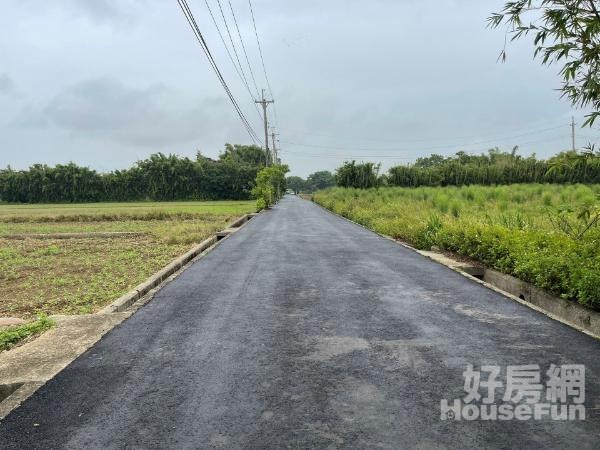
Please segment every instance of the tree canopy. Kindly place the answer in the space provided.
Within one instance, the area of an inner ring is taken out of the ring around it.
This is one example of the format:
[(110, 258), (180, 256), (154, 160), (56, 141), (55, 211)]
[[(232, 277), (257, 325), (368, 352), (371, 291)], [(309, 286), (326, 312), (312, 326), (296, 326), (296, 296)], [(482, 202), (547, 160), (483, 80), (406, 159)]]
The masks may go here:
[(290, 176), (286, 178), (286, 180), (287, 188), (292, 190), (296, 194), (301, 192), (305, 189), (306, 185), (306, 180), (298, 176)]
[(369, 162), (357, 164), (354, 160), (350, 162), (346, 162), (340, 167), (336, 171), (335, 179), (338, 186), (345, 187), (361, 188), (361, 189), (374, 187), (378, 186), (379, 178), (379, 169), (381, 165)]

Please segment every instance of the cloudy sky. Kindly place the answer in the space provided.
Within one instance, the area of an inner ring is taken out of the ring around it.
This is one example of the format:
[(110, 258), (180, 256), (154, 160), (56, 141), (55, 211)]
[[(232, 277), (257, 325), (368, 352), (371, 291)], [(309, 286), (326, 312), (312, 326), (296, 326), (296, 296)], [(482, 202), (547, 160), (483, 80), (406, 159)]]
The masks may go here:
[[(574, 110), (555, 90), (560, 85), (556, 67), (542, 67), (533, 59), (530, 42), (509, 44), (509, 59), (504, 65), (496, 61), (505, 39), (502, 30), (486, 30), (486, 16), (500, 8), (504, 0), (371, 0), (253, 0), (253, 5), (268, 75), (276, 103), (271, 119), (278, 127), (282, 159), (291, 166), (292, 173), (303, 176), (317, 170), (334, 169), (345, 159), (381, 161), (384, 168), (431, 153), (480, 152), (497, 145), (508, 150), (518, 144), (523, 152), (545, 156), (570, 147), (570, 116), (582, 123), (583, 112)], [(176, 0), (5, 0), (0, 23), (0, 167), (24, 168), (37, 161), (52, 164), (72, 161), (104, 171), (124, 167), (157, 151), (192, 156), (199, 150), (214, 158), (226, 143), (251, 142), (186, 23)], [(227, 82), (256, 132), (262, 136), (262, 125), (252, 99), (230, 61), (204, 0), (187, 0)], [(231, 0), (258, 88), (266, 87), (247, 0)], [(241, 49), (227, 0), (220, 0), (246, 74), (250, 73)], [(216, 0), (207, 0), (228, 43)], [(598, 132), (578, 129), (578, 145), (583, 145)], [(256, 88), (248, 76), (251, 91)]]

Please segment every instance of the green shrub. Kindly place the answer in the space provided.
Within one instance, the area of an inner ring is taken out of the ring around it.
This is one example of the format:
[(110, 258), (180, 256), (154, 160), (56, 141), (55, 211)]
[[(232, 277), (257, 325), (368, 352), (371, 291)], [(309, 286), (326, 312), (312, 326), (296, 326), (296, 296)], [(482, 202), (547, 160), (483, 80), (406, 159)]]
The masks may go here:
[(284, 195), (286, 188), (286, 180), (285, 175), (289, 170), (287, 166), (283, 165), (273, 165), (260, 170), (256, 178), (256, 185), (252, 190), (252, 194), (257, 200), (257, 209), (260, 210), (268, 208), (280, 199)]

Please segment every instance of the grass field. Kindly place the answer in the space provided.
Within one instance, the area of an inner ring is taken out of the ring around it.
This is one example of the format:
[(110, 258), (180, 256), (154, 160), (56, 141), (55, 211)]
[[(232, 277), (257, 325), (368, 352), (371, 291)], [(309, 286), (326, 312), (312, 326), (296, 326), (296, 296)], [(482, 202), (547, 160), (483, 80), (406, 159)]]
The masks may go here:
[[(494, 187), (471, 186), (461, 187), (385, 188), (366, 190), (336, 188), (315, 193), (313, 199), (318, 203), (335, 212), (383, 234), (407, 241), (425, 250), (434, 246), (480, 260), (489, 266), (518, 277), (565, 298), (575, 300), (589, 307), (600, 309), (600, 227), (591, 222), (597, 210), (600, 185), (552, 185), (526, 184)], [(577, 217), (586, 209), (591, 216)]]
[[(0, 205), (0, 316), (32, 318), (38, 314), (73, 314), (94, 312), (126, 292), (176, 257), (241, 215), (255, 211), (255, 201), (221, 201), (216, 202), (115, 203), (52, 205)], [(16, 235), (85, 232), (134, 232), (138, 234), (122, 237), (99, 238), (41, 239), (30, 237), (23, 239), (10, 239)]]

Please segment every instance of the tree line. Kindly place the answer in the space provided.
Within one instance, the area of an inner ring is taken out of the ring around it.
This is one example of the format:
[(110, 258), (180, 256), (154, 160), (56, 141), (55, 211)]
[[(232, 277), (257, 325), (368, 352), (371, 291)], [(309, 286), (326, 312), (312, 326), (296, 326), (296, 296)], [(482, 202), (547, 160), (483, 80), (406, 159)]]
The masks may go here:
[(336, 183), (334, 175), (328, 171), (318, 171), (309, 175), (306, 179), (296, 176), (291, 176), (286, 178), (287, 188), (291, 189), (295, 193), (306, 192), (308, 193), (334, 186)]
[(169, 154), (156, 153), (126, 169), (103, 173), (73, 163), (50, 166), (36, 163), (27, 170), (14, 170), (9, 167), (0, 171), (0, 201), (22, 203), (87, 202), (97, 202), (153, 200), (157, 201), (176, 200), (193, 200), (249, 199), (258, 173), (265, 164), (266, 153), (259, 147), (227, 144), (223, 153), (215, 160), (198, 153), (195, 159)]
[(337, 185), (343, 187), (366, 188), (389, 185), (406, 187), (429, 186), (456, 186), (476, 184), (483, 185), (497, 185), (519, 183), (600, 183), (600, 154), (591, 151), (579, 152), (570, 151), (561, 153), (546, 160), (537, 159), (535, 155), (525, 157), (517, 154), (515, 149), (511, 152), (503, 152), (496, 148), (489, 150), (487, 154), (469, 155), (463, 152), (459, 152), (452, 156), (445, 156), (434, 154), (428, 157), (418, 158), (414, 164), (393, 166), (386, 174), (379, 174), (379, 165), (370, 162), (358, 164), (354, 161), (346, 162), (336, 170), (335, 179)]

